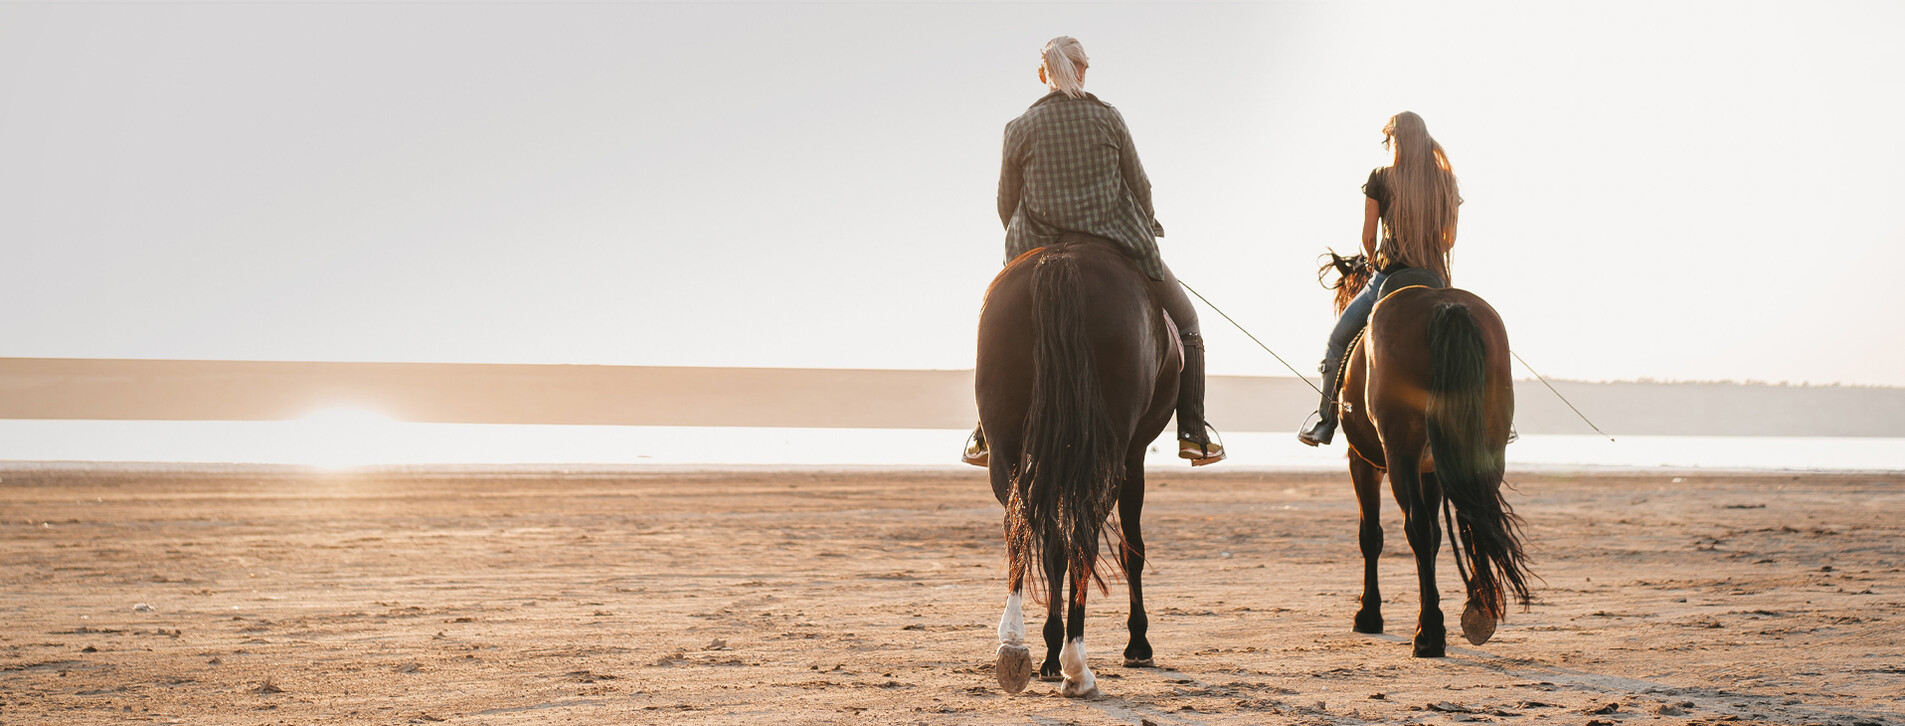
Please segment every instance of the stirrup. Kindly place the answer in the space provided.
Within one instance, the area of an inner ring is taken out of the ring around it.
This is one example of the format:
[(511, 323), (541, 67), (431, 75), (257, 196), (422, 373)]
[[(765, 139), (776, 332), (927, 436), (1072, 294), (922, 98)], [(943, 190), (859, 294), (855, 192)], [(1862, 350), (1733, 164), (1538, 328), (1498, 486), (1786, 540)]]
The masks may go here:
[[(1327, 422), (1319, 418), (1318, 422), (1313, 426), (1308, 426), (1303, 430), (1299, 431), (1297, 437), (1300, 443), (1313, 447), (1328, 445), (1332, 442), (1334, 433), (1337, 426), (1336, 422)], [(1311, 415), (1319, 416), (1321, 411)], [(1307, 416), (1305, 421), (1306, 425), (1309, 420)]]
[(1179, 458), (1190, 460), (1193, 467), (1212, 464), (1225, 460), (1227, 456), (1219, 435), (1215, 428), (1206, 423), (1203, 428), (1208, 432), (1207, 441), (1201, 444), (1195, 441), (1183, 438), (1183, 434), (1179, 433)]
[(982, 436), (980, 429), (976, 428), (968, 437), (961, 459), (963, 463), (984, 468), (989, 468), (989, 448)]

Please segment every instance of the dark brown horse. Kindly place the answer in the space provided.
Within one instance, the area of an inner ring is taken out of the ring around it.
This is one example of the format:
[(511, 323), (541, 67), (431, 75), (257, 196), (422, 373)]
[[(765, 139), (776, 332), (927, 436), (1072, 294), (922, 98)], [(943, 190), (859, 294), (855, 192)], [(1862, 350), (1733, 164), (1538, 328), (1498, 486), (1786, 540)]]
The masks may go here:
[[(1082, 236), (1028, 252), (1009, 263), (988, 288), (979, 326), (975, 389), (981, 424), (991, 449), (989, 468), (994, 495), (1004, 505), (1009, 594), (999, 630), (996, 677), (1006, 692), (1017, 693), (1030, 680), (1031, 670), (1021, 606), (1026, 589), (1049, 606), (1043, 633), (1047, 652), (1038, 674), (1048, 680), (1064, 679), (1060, 692), (1073, 698), (1096, 695), (1095, 679), (1087, 665), (1083, 637), (1087, 593), (1094, 582), (1105, 591), (1099, 545), (1101, 537), (1111, 543), (1117, 568), (1128, 579), (1131, 605), (1125, 666), (1152, 665), (1141, 584), (1145, 548), (1140, 531), (1145, 448), (1160, 433), (1175, 409), (1181, 355), (1175, 346), (1176, 335), (1142, 272), (1109, 243)], [(1115, 502), (1120, 527), (1112, 531), (1104, 526)]]
[[(1349, 450), (1349, 466), (1360, 508), (1360, 541), (1364, 562), (1364, 588), (1353, 628), (1361, 633), (1383, 632), (1376, 565), (1383, 545), (1379, 487), (1385, 472), (1405, 517), (1405, 530), (1416, 559), (1421, 605), (1412, 651), (1416, 657), (1443, 657), (1446, 635), (1434, 570), (1443, 532), (1436, 510), (1450, 523), (1450, 538), (1468, 595), (1461, 625), (1469, 642), (1480, 645), (1491, 636), (1511, 594), (1526, 606), (1529, 574), (1521, 541), (1520, 520), (1500, 495), (1505, 455), (1514, 413), (1507, 335), (1498, 314), (1481, 298), (1462, 289), (1393, 283), (1384, 286), (1395, 289), (1375, 305), (1363, 335), (1347, 357), (1341, 381), (1341, 422)], [(1347, 259), (1333, 254), (1323, 269), (1338, 271), (1336, 305), (1338, 314), (1370, 278), (1361, 254)]]

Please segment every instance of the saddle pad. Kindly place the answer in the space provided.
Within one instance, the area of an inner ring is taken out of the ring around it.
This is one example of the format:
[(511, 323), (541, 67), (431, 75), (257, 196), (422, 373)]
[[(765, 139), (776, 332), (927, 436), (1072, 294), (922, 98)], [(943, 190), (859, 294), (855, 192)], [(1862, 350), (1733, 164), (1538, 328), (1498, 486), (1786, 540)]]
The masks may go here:
[(1177, 371), (1181, 374), (1185, 365), (1186, 357), (1180, 332), (1177, 326), (1168, 311), (1161, 308), (1158, 310), (1162, 316), (1166, 326), (1173, 353), (1177, 361)]

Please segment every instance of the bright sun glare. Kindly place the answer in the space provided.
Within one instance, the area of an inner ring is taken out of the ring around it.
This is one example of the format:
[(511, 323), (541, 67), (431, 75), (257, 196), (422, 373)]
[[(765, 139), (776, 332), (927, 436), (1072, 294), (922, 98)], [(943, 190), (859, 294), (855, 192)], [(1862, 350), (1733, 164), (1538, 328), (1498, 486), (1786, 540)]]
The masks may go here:
[(391, 431), (399, 422), (377, 411), (354, 406), (340, 405), (319, 409), (286, 423), (301, 460), (311, 465), (326, 468), (347, 468), (388, 462), (392, 447), (396, 445)]

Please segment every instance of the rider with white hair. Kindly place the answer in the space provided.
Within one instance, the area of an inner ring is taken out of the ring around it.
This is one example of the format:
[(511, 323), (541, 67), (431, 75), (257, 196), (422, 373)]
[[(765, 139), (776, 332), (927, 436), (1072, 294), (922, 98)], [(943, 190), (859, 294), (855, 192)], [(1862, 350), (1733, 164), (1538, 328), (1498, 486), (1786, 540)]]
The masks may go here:
[[(1199, 466), (1225, 459), (1223, 447), (1212, 440), (1203, 416), (1204, 352), (1197, 316), (1192, 304), (1160, 256), (1155, 238), (1165, 234), (1153, 210), (1150, 185), (1123, 117), (1116, 108), (1082, 89), (1090, 60), (1077, 40), (1063, 35), (1045, 44), (1037, 74), (1050, 91), (1005, 127), (1003, 160), (998, 195), (998, 211), (1006, 229), (1005, 260), (1057, 241), (1068, 233), (1104, 238), (1118, 247), (1151, 279), (1153, 292), (1180, 332), (1184, 355), (1176, 412), (1180, 456)], [(982, 431), (976, 431), (963, 460), (984, 467), (988, 458)]]

